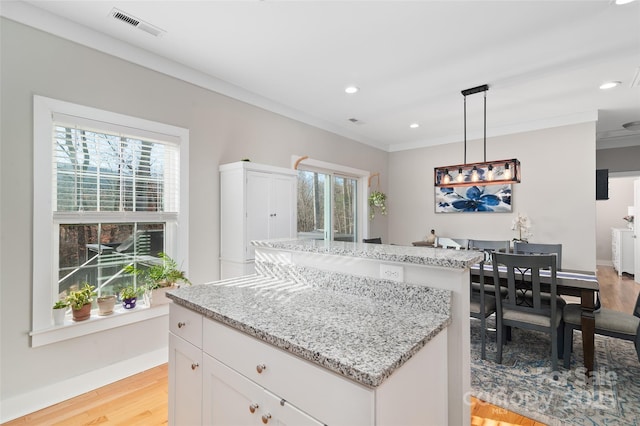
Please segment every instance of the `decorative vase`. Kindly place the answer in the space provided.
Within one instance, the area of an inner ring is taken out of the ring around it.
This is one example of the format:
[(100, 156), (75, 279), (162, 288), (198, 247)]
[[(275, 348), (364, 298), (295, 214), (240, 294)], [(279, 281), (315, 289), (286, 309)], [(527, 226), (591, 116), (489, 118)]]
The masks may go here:
[(91, 315), (91, 303), (86, 303), (88, 304), (83, 305), (81, 309), (75, 310), (77, 309), (72, 308), (73, 321), (77, 321), (75, 322), (87, 320)]
[(113, 313), (113, 310), (115, 306), (116, 300), (116, 295), (108, 295), (106, 296), (101, 296), (97, 298), (97, 302), (99, 311), (98, 315), (103, 316), (109, 315)]
[(66, 308), (63, 308), (59, 309), (53, 309), (52, 311), (54, 323), (55, 327), (56, 326), (64, 325), (64, 321), (66, 313)]
[(137, 297), (132, 297), (134, 298), (129, 298), (123, 299), (122, 304), (122, 306), (126, 309), (131, 309), (135, 308), (137, 300)]

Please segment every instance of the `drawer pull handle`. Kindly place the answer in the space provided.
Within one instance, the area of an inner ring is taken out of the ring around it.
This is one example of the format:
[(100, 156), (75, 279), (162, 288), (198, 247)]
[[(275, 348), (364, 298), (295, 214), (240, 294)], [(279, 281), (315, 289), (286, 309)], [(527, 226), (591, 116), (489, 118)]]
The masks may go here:
[(178, 322), (177, 326), (179, 327), (177, 328), (181, 328), (187, 325), (186, 324), (185, 322), (184, 322)]
[(197, 363), (192, 363), (191, 365), (191, 369), (194, 370), (198, 367), (199, 367), (199, 364)]
[(250, 405), (249, 410), (252, 414), (255, 413), (256, 409), (260, 408), (259, 407), (259, 405), (255, 403)]
[(262, 415), (262, 422), (265, 424), (267, 424), (271, 418), (272, 417), (271, 414), (267, 413), (267, 414)]
[(260, 374), (267, 368), (265, 364), (258, 364), (256, 367), (256, 371)]

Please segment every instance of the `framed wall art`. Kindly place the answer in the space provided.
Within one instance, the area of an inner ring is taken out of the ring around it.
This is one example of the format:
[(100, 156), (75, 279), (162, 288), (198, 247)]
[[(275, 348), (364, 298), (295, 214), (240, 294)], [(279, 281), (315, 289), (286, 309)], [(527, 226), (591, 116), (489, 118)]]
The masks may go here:
[(493, 185), (464, 186), (452, 187), (435, 187), (435, 213), (507, 213), (512, 211), (512, 184), (495, 184)]

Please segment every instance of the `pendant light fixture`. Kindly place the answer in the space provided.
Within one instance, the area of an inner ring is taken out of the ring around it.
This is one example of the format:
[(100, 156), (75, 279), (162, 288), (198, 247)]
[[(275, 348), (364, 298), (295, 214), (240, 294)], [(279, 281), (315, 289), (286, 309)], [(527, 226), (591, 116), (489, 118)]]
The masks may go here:
[[(436, 187), (452, 187), (465, 186), (488, 185), (512, 183), (520, 183), (520, 162), (516, 159), (499, 160), (487, 162), (486, 157), (486, 95), (489, 85), (483, 85), (460, 91), (464, 97), (464, 164), (439, 167), (434, 168), (434, 183)], [(467, 145), (466, 112), (466, 97), (473, 94), (484, 92), (484, 162), (470, 163), (466, 163)]]

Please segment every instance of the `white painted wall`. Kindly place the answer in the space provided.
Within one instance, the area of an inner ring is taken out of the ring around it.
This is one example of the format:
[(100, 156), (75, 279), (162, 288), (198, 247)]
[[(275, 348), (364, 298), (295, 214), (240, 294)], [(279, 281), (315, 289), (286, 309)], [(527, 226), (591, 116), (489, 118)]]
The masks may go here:
[[(380, 173), (380, 189), (388, 194), (388, 216), (376, 216), (368, 235), (381, 236), (385, 242), (407, 244), (423, 238), (432, 227), (442, 236), (513, 239), (510, 223), (516, 211), (526, 212), (533, 221), (533, 241), (564, 243), (565, 266), (580, 269), (595, 269), (595, 123), (569, 126), (487, 140), (489, 160), (516, 157), (522, 161), (523, 183), (514, 187), (514, 214), (435, 214), (433, 206), (433, 167), (462, 162), (462, 143), (389, 154), (204, 89), (2, 18), (0, 24), (1, 84), (0, 219), (0, 415), (5, 421), (7, 401), (24, 400), (34, 405), (51, 403), (41, 398), (45, 394), (63, 397), (74, 382), (89, 388), (115, 379), (117, 373), (126, 375), (156, 363), (168, 344), (166, 317), (34, 349), (30, 347), (28, 333), (31, 329), (32, 197), (32, 96), (37, 94), (179, 126), (190, 129), (190, 212), (189, 277), (196, 283), (214, 280), (218, 278), (219, 236), (219, 188), (218, 165), (247, 157), (256, 162), (287, 167), (293, 154)], [(481, 159), (481, 141), (469, 141), (469, 162)]]
[[(37, 348), (31, 348), (28, 334), (31, 329), (33, 154), (33, 135), (32, 98), (36, 94), (165, 123), (190, 129), (190, 195), (189, 276), (195, 284), (217, 279), (219, 275), (219, 186), (218, 165), (248, 157), (251, 161), (289, 168), (292, 154), (307, 155), (315, 159), (381, 173), (380, 188), (386, 192), (387, 176), (387, 153), (266, 111), (34, 29), (3, 18), (0, 23), (0, 49), (2, 68), (0, 184), (0, 261), (0, 370), (0, 422), (20, 408), (31, 412), (41, 404), (98, 386), (161, 362), (167, 346), (167, 321), (165, 317)], [(373, 233), (386, 239), (385, 222), (379, 220)]]
[[(487, 160), (518, 158), (522, 165), (522, 183), (513, 185), (513, 213), (434, 213), (433, 167), (463, 163), (463, 143), (392, 153), (389, 157), (389, 234), (393, 243), (407, 244), (424, 238), (430, 229), (435, 229), (437, 235), (461, 238), (510, 240), (517, 235), (511, 229), (512, 220), (518, 212), (527, 213), (533, 224), (531, 242), (563, 243), (563, 268), (595, 271), (595, 122), (491, 138), (487, 139)], [(482, 161), (482, 140), (467, 141), (467, 162)]]

